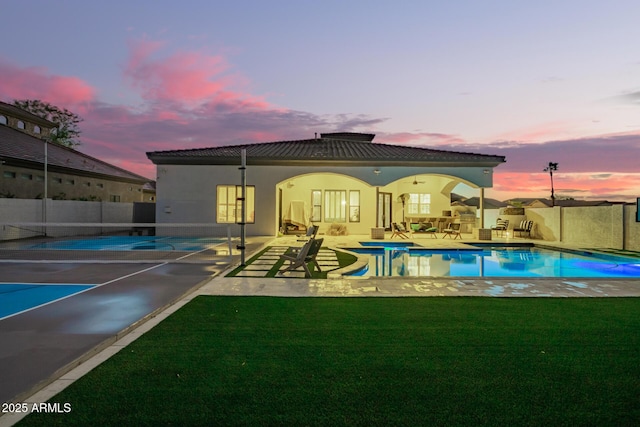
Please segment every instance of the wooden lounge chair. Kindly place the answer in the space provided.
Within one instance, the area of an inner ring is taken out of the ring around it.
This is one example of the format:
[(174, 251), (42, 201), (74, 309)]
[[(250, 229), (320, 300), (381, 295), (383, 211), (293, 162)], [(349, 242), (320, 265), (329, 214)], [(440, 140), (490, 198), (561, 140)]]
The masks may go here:
[(305, 242), (309, 240), (310, 239), (315, 239), (316, 236), (319, 228), (319, 226), (313, 225), (311, 225), (307, 230), (306, 234), (303, 236), (301, 235), (297, 236), (299, 242)]
[(508, 230), (509, 220), (504, 220), (500, 218), (498, 218), (496, 222), (496, 225), (492, 227), (491, 228), (492, 231), (496, 231), (496, 235), (504, 236), (504, 233)]
[(518, 227), (514, 227), (513, 229), (514, 233), (514, 237), (516, 232), (520, 234), (521, 237), (523, 233), (527, 233), (528, 236), (531, 237), (531, 230), (533, 226), (533, 221), (524, 220), (522, 221), (521, 221)]
[(404, 239), (409, 239), (410, 236), (407, 234), (408, 232), (403, 224), (393, 223), (392, 224), (392, 228), (393, 234), (392, 232), (391, 239), (395, 236), (397, 236)]
[(312, 274), (307, 264), (312, 263), (315, 268), (319, 271), (321, 270), (316, 258), (324, 239), (310, 239), (300, 248), (290, 248), (283, 254), (279, 258), (289, 262), (288, 266), (280, 270), (278, 274), (283, 274), (288, 271), (292, 271), (302, 267), (305, 272), (305, 277), (310, 278)]
[(433, 222), (425, 222), (423, 223), (414, 223), (410, 224), (410, 227), (412, 234), (430, 234), (432, 237), (437, 239), (438, 228), (433, 226)]
[(444, 238), (448, 236), (450, 239), (452, 235), (454, 235), (453, 239), (460, 238), (461, 238), (460, 228), (461, 224), (459, 223), (451, 223), (442, 231), (446, 234), (442, 237)]

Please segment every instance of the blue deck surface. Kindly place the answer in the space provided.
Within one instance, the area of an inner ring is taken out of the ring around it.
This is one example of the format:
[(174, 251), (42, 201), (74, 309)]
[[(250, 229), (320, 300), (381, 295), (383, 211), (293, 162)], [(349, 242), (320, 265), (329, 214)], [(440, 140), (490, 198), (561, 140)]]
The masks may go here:
[(35, 283), (31, 284), (19, 283), (0, 283), (0, 319), (67, 297), (95, 286), (87, 284), (41, 284)]

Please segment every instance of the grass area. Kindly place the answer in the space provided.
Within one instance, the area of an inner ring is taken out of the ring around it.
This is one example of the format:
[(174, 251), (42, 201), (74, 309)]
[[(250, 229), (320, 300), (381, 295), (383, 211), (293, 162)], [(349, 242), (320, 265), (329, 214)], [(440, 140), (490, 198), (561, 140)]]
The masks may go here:
[(581, 425), (614, 426), (636, 425), (640, 417), (640, 298), (390, 298), (289, 298), (200, 296), (50, 401), (72, 404), (71, 414), (31, 414), (20, 426), (85, 425), (253, 425), (436, 425), (495, 426), (538, 425), (571, 426)]
[[(335, 269), (345, 267), (352, 264), (357, 261), (357, 257), (353, 255), (340, 251), (333, 250), (335, 253), (340, 266)], [(320, 272), (314, 269), (313, 263), (307, 263), (312, 275), (311, 278), (318, 279), (326, 279), (328, 271), (325, 270)], [(286, 261), (278, 260), (264, 277), (275, 277)], [(272, 247), (267, 247), (259, 252), (244, 263), (250, 265)], [(238, 266), (224, 277), (234, 277), (246, 267), (244, 266)], [(298, 271), (303, 271), (301, 267)], [(324, 247), (320, 249), (328, 249)]]

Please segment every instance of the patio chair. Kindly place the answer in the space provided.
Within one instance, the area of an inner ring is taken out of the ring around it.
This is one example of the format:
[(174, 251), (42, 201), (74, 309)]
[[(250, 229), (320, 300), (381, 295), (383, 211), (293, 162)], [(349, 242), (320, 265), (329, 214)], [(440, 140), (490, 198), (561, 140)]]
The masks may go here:
[(302, 267), (304, 270), (306, 279), (312, 277), (308, 264), (311, 263), (320, 273), (321, 269), (316, 259), (316, 258), (324, 239), (310, 239), (300, 248), (290, 248), (283, 254), (279, 258), (289, 262), (288, 266), (280, 270), (279, 273), (281, 275), (288, 271), (292, 271)]
[(437, 239), (438, 228), (433, 226), (433, 222), (425, 222), (421, 223), (410, 223), (410, 227), (412, 234), (430, 234), (432, 237)]
[(496, 222), (496, 225), (492, 227), (491, 228), (492, 231), (496, 231), (496, 235), (504, 236), (504, 234), (508, 228), (509, 222), (509, 220), (504, 220), (500, 218), (498, 218)]
[(459, 223), (451, 223), (442, 231), (446, 234), (442, 237), (444, 238), (448, 236), (450, 239), (452, 235), (456, 237), (452, 239), (461, 238), (461, 234), (460, 230), (461, 224)]
[(298, 239), (297, 241), (301, 242), (305, 242), (309, 240), (310, 239), (315, 239), (316, 236), (319, 228), (319, 226), (313, 225), (312, 225), (307, 228), (307, 231), (305, 235), (297, 235)]
[(399, 224), (394, 222), (393, 224), (392, 222), (392, 230), (393, 232), (391, 236), (391, 240), (394, 236), (397, 236), (404, 239), (407, 239), (411, 236), (407, 235), (408, 232), (403, 224)]
[(523, 233), (527, 233), (528, 236), (531, 237), (531, 230), (533, 226), (533, 221), (532, 221), (525, 220), (521, 221), (518, 227), (513, 227), (514, 235), (515, 237), (515, 233), (519, 233), (521, 238), (522, 234)]

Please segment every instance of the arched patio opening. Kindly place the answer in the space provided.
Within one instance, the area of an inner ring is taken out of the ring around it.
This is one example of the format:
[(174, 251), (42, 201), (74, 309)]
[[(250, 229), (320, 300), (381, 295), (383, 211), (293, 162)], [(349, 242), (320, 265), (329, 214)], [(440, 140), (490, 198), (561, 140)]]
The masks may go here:
[(311, 224), (318, 225), (323, 235), (333, 228), (337, 234), (367, 234), (375, 221), (375, 187), (359, 179), (347, 175), (330, 172), (319, 172), (293, 176), (280, 182), (276, 186), (276, 211), (277, 229), (283, 234), (297, 234), (304, 231)]
[(320, 226), (320, 234), (369, 234), (373, 227), (391, 228), (391, 222), (403, 222), (408, 223), (438, 219), (443, 225), (448, 222), (460, 221), (461, 217), (469, 224), (468, 229), (475, 225), (476, 214), (475, 209), (465, 209), (452, 207), (451, 192), (460, 182), (472, 188), (479, 188), (476, 184), (452, 175), (438, 174), (426, 174), (408, 175), (384, 185), (373, 185), (355, 177), (333, 172), (318, 172), (296, 175), (276, 183), (276, 229), (285, 234), (301, 234), (312, 224)]

